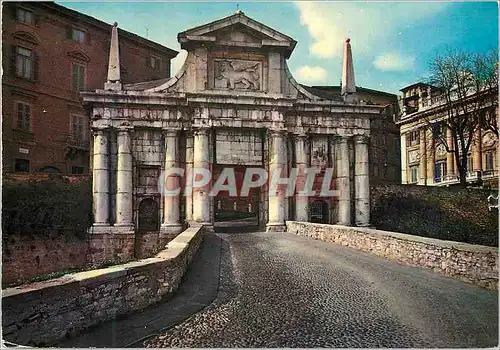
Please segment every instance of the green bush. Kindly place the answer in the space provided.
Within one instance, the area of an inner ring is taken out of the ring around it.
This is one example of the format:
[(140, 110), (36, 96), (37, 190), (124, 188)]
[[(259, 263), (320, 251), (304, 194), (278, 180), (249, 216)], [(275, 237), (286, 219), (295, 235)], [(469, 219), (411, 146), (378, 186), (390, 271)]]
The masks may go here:
[(70, 183), (61, 179), (51, 179), (43, 182), (4, 182), (2, 186), (2, 227), (4, 236), (15, 235), (44, 235), (57, 234), (74, 235), (82, 237), (92, 222), (92, 198), (91, 181), (87, 180), (75, 183)]

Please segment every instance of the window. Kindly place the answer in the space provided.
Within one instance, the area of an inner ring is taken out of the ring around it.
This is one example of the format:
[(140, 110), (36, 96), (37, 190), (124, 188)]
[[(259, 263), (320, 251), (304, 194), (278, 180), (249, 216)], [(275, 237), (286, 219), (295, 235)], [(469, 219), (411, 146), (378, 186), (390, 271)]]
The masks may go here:
[(155, 68), (153, 69), (159, 70), (160, 68), (160, 58), (155, 56), (150, 56), (150, 67)]
[(30, 105), (24, 103), (18, 102), (17, 105), (17, 128), (20, 130), (26, 131), (30, 131), (31, 129), (30, 121), (31, 117), (31, 110)]
[(417, 131), (413, 131), (407, 134), (407, 146), (412, 146), (419, 145), (420, 138), (420, 134), (419, 130), (415, 130)]
[(468, 173), (472, 173), (473, 171), (473, 159), (471, 154), (470, 153), (467, 157), (467, 171)]
[(71, 119), (72, 127), (72, 136), (73, 140), (78, 142), (83, 143), (87, 142), (87, 121), (85, 116), (72, 115), (72, 121)]
[(15, 60), (16, 68), (16, 76), (27, 79), (34, 79), (34, 71), (33, 67), (34, 57), (32, 50), (23, 47), (17, 46), (16, 49), (16, 56)]
[(34, 15), (32, 11), (29, 11), (25, 9), (19, 8), (17, 8), (16, 11), (16, 16), (18, 21), (23, 23), (30, 24), (34, 24)]
[(418, 182), (419, 166), (414, 166), (410, 167), (410, 183), (416, 183)]
[(486, 160), (485, 163), (485, 169), (486, 171), (490, 171), (494, 170), (494, 160), (495, 156), (494, 152), (490, 151), (491, 152), (486, 152), (485, 155)]
[(444, 178), (446, 174), (446, 161), (439, 161), (435, 163), (434, 174), (434, 181), (437, 182), (441, 182)]
[(83, 91), (85, 88), (85, 66), (77, 64), (73, 64), (72, 67), (72, 89), (75, 91)]
[(83, 174), (84, 168), (79, 166), (72, 166), (72, 174)]
[(78, 42), (83, 43), (85, 42), (86, 33), (84, 31), (74, 28), (72, 28), (71, 35), (71, 39)]
[(15, 172), (29, 172), (29, 160), (23, 159), (15, 159), (15, 166), (14, 168)]

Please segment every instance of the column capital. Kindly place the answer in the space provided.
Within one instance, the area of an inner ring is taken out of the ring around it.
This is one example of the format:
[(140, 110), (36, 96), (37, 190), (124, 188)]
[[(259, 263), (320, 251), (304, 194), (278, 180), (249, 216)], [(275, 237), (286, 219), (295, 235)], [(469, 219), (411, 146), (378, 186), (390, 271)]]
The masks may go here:
[(208, 128), (196, 128), (192, 130), (193, 135), (196, 136), (206, 136), (209, 132), (212, 129)]
[(371, 137), (367, 135), (363, 135), (357, 134), (359, 135), (355, 135), (354, 138), (355, 143), (360, 144), (368, 144), (370, 138)]
[(179, 129), (162, 129), (162, 133), (164, 137), (177, 137), (180, 131)]
[(129, 133), (131, 133), (134, 129), (134, 127), (130, 125), (121, 125), (115, 128), (115, 129), (118, 134)]
[(271, 137), (286, 137), (287, 135), (287, 131), (285, 130), (280, 130), (268, 129), (268, 135)]
[(349, 135), (335, 135), (334, 138), (335, 142), (338, 143), (346, 143), (350, 140), (351, 136)]
[(91, 127), (91, 133), (92, 131), (93, 135), (97, 135), (101, 136), (106, 135), (106, 137), (110, 129), (109, 127), (104, 128), (100, 127)]
[(298, 140), (302, 140), (306, 141), (308, 140), (310, 136), (309, 133), (303, 132), (301, 133), (294, 134), (294, 138)]

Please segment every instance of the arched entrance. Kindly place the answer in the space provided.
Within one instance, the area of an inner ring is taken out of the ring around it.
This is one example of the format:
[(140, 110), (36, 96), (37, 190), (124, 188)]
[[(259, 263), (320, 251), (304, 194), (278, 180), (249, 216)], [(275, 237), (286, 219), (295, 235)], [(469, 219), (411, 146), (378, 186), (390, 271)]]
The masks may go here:
[(135, 236), (134, 254), (136, 258), (141, 258), (149, 256), (157, 251), (158, 240), (160, 224), (159, 205), (153, 198), (145, 198), (140, 202), (138, 210), (138, 230)]

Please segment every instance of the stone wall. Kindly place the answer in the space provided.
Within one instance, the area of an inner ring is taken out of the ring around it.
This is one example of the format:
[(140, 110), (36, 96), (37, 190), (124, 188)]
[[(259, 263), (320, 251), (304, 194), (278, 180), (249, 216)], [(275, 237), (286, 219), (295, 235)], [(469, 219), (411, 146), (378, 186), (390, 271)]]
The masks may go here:
[(42, 346), (55, 345), (59, 339), (76, 334), (86, 328), (128, 313), (142, 309), (153, 304), (170, 295), (177, 290), (183, 275), (202, 242), (202, 228), (188, 228), (168, 244), (166, 248), (154, 257), (107, 268), (71, 274), (53, 280), (2, 290), (2, 315), (3, 339), (17, 344)]
[(490, 289), (497, 289), (498, 277), (498, 248), (454, 242), (366, 228), (318, 224), (290, 221), (286, 221), (287, 232), (309, 237), (319, 240), (340, 244), (367, 252), (408, 265), (427, 268), (445, 275), (453, 277)]
[(2, 286), (17, 283), (21, 283), (25, 281), (38, 276), (67, 270), (83, 268), (87, 262), (88, 244), (86, 239), (82, 239), (72, 236), (67, 237), (59, 235), (45, 236), (27, 236), (14, 235), (10, 236), (4, 236), (2, 243)]

